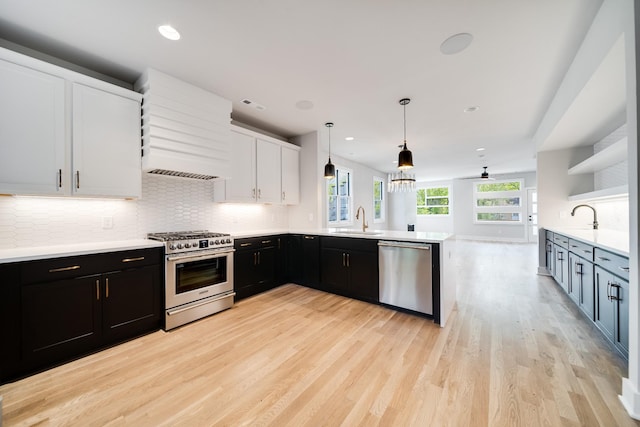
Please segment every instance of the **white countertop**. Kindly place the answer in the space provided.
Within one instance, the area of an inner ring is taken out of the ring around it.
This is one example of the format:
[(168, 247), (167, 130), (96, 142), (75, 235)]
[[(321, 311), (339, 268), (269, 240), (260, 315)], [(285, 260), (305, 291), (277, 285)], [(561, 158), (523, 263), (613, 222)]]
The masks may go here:
[(162, 242), (144, 239), (137, 239), (135, 240), (112, 241), (100, 242), (82, 243), (62, 245), (0, 249), (0, 264), (7, 263), (70, 256), (84, 255), (96, 253), (151, 248), (164, 246)]
[(588, 229), (558, 228), (547, 228), (547, 230), (581, 241), (624, 256), (629, 257), (629, 234), (624, 232), (619, 231), (602, 229), (598, 230)]
[(322, 229), (306, 229), (284, 230), (264, 230), (236, 233), (232, 233), (234, 238), (243, 238), (282, 234), (303, 234), (329, 236), (339, 237), (362, 238), (381, 240), (392, 240), (435, 243), (440, 243), (445, 240), (453, 238), (453, 234), (441, 232), (416, 232), (385, 230), (368, 230), (363, 234), (361, 230), (354, 228), (324, 228)]

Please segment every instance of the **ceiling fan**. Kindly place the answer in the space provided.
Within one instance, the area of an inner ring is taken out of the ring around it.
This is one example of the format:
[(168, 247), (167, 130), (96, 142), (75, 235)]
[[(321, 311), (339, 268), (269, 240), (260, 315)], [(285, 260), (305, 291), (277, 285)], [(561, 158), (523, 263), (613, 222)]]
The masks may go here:
[(487, 169), (489, 167), (485, 166), (483, 167), (483, 171), (478, 178), (478, 176), (475, 176), (463, 178), (461, 179), (468, 179), (479, 180), (477, 179), (484, 180), (495, 180), (495, 179), (490, 177), (488, 172)]

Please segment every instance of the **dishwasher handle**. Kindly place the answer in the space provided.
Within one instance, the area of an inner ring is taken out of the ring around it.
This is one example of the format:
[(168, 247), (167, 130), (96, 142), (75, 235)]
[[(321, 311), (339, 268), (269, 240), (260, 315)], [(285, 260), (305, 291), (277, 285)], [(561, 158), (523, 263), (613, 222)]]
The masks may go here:
[(412, 249), (427, 250), (427, 251), (431, 249), (431, 244), (425, 243), (411, 242), (389, 241), (379, 241), (378, 244), (379, 247), (392, 247), (407, 248)]

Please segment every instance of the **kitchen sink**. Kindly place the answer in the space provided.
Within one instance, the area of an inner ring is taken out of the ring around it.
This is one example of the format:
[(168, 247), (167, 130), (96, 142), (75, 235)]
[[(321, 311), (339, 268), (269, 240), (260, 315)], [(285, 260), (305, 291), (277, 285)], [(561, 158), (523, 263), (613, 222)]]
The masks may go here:
[(383, 233), (379, 231), (371, 231), (351, 230), (334, 230), (336, 231), (331, 231), (331, 233), (340, 234), (361, 235), (379, 235)]

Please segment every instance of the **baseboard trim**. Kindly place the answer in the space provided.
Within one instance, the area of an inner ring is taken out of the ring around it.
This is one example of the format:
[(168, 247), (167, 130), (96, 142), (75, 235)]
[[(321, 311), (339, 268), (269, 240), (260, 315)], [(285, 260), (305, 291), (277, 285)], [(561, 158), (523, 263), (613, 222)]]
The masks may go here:
[[(529, 243), (528, 240), (521, 238), (496, 237), (480, 236), (460, 235), (456, 235), (456, 239), (461, 240), (485, 241), (490, 242), (514, 243)], [(536, 242), (530, 242), (533, 244)]]
[(540, 266), (539, 265), (537, 274), (539, 275), (546, 276), (551, 276), (551, 274), (547, 269), (546, 267)]
[(618, 396), (622, 404), (627, 411), (630, 417), (637, 420), (640, 420), (640, 394), (634, 384), (627, 378), (622, 378), (622, 394)]

